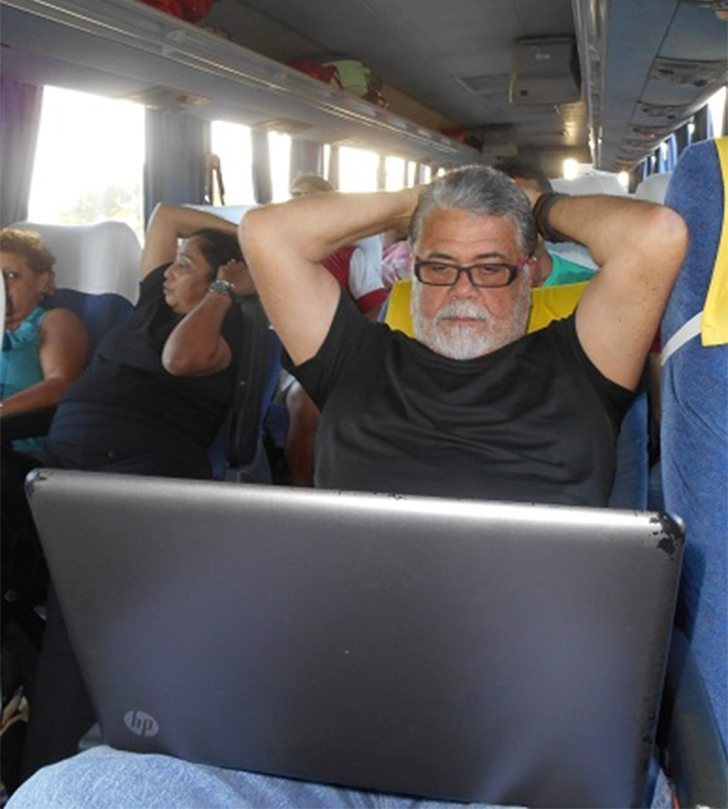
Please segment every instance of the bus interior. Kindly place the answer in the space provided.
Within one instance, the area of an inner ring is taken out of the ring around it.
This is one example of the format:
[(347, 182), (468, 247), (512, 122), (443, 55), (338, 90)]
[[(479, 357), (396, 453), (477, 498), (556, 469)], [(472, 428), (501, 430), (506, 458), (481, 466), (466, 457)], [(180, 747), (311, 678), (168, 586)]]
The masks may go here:
[[(198, 206), (237, 222), (247, 208), (288, 199), (290, 183), (302, 173), (318, 173), (342, 191), (393, 190), (426, 182), (449, 168), (519, 159), (544, 171), (559, 192), (631, 194), (676, 207), (687, 220), (692, 243), (715, 232), (715, 243), (728, 244), (725, 184), (728, 168), (714, 153), (728, 134), (728, 4), (723, 0), (471, 0), (389, 2), (385, 0), (211, 0), (183, 19), (188, 3), (145, 0), (0, 0), (0, 173), (0, 225), (39, 230), (57, 256), (60, 285), (93, 294), (116, 293), (133, 305), (145, 223), (158, 203)], [(655, 429), (673, 471), (662, 479), (660, 509), (679, 515), (686, 525), (686, 551), (677, 622), (659, 727), (660, 764), (672, 781), (674, 806), (728, 806), (728, 591), (728, 448), (726, 394), (726, 345), (692, 347), (682, 383), (663, 358), (663, 422)], [(280, 366), (280, 351), (259, 307), (250, 311), (259, 369), (244, 411), (237, 400), (223, 441), (228, 480), (255, 481), (285, 485), (285, 416), (270, 405)], [(135, 108), (137, 134), (117, 140), (111, 113), (100, 107), (86, 119), (76, 118), (69, 97), (56, 92), (81, 94)], [(111, 128), (94, 136), (94, 151), (69, 157), (73, 142), (106, 117)], [(115, 164), (123, 167), (125, 190), (106, 194), (95, 179)], [(714, 210), (678, 207), (710, 183), (717, 183)], [(668, 310), (662, 338), (676, 334), (697, 313)], [(70, 185), (84, 195), (53, 211), (49, 201)], [(640, 499), (625, 507), (648, 510), (649, 469), (643, 470)], [(689, 269), (701, 290), (710, 283), (716, 251), (708, 268)], [(681, 161), (694, 160), (697, 175), (672, 183)], [(34, 767), (59, 758), (51, 741), (41, 746)], [(701, 496), (677, 490), (693, 478)], [(58, 749), (78, 748), (79, 738), (63, 738)], [(38, 428), (15, 420), (19, 436)], [(51, 124), (51, 101), (60, 112)]]

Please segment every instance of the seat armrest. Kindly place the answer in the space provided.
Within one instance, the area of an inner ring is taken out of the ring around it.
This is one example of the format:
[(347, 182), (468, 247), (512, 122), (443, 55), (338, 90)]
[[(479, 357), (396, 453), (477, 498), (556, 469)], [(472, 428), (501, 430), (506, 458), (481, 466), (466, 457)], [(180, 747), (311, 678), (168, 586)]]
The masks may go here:
[(4, 442), (28, 438), (32, 438), (47, 435), (55, 410), (55, 406), (48, 407), (9, 415), (3, 415), (0, 419), (0, 434)]
[(728, 763), (708, 696), (696, 661), (685, 636), (680, 630), (674, 629), (670, 651), (657, 738), (664, 768), (673, 782), (680, 807), (702, 806), (711, 807), (728, 807)]

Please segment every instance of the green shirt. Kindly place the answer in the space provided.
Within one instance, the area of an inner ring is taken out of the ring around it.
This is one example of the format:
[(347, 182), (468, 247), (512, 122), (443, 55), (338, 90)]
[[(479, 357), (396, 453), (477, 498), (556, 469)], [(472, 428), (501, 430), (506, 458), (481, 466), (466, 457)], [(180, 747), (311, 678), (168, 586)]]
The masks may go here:
[(549, 253), (553, 263), (551, 272), (542, 286), (555, 286), (582, 282), (590, 280), (596, 271), (566, 259), (554, 253)]

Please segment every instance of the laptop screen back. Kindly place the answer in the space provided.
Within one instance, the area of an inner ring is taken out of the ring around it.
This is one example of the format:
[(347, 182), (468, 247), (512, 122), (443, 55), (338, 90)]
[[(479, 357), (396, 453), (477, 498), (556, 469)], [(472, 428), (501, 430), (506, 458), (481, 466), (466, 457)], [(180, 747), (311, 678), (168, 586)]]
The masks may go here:
[(31, 504), (68, 626), (98, 713), (105, 741), (118, 748), (163, 753), (222, 766), (391, 792), (438, 798), (536, 806), (628, 806), (643, 800), (682, 553), (682, 530), (668, 518), (649, 513), (330, 492), (42, 470), (28, 484)]

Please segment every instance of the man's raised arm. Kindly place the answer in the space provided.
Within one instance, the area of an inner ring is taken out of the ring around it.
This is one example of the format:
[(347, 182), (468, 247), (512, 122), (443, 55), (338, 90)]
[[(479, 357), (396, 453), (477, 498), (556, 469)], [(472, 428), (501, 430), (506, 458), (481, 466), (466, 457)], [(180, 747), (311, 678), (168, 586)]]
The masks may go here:
[(320, 262), (340, 247), (392, 227), (406, 227), (417, 203), (418, 190), (407, 189), (402, 191), (367, 194), (328, 193), (299, 198), (286, 203), (261, 207), (247, 212), (240, 225), (239, 234), (243, 252), (269, 318), (294, 362), (300, 364), (316, 354), (329, 330), (339, 299), (339, 284)]
[[(635, 389), (641, 376), (649, 349), (657, 332), (671, 290), (683, 261), (688, 239), (686, 225), (677, 213), (666, 207), (618, 196), (575, 196), (558, 199), (548, 210), (548, 224), (552, 230), (586, 246), (601, 269), (586, 288), (577, 308), (576, 321), (577, 333), (582, 346), (593, 363), (606, 377), (630, 389)], [(534, 203), (537, 195), (529, 193), (529, 197)]]

